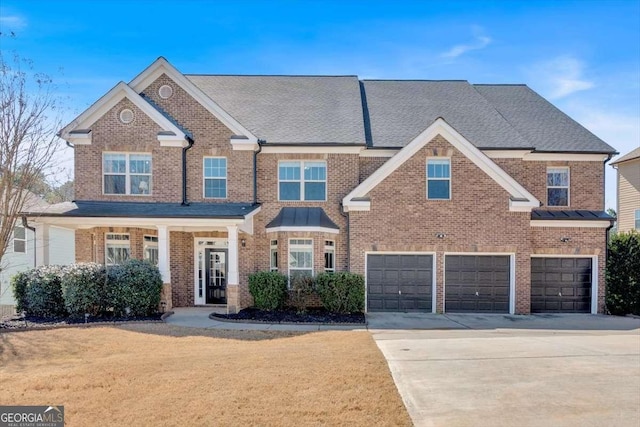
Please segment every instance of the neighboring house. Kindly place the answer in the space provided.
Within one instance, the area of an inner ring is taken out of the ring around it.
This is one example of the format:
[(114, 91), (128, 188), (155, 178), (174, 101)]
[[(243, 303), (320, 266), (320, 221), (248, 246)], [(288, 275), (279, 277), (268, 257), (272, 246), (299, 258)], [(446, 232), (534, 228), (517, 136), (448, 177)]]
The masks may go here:
[(60, 132), (75, 149), (75, 202), (46, 213), (29, 212), (30, 220), (41, 227), (62, 226), (76, 228), (76, 260), (117, 263), (129, 258), (156, 258), (165, 284), (162, 299), (170, 306), (223, 304), (232, 312), (252, 304), (247, 276), (255, 271), (276, 270), (288, 275), (350, 270), (365, 275), (367, 311), (488, 312), (603, 312), (606, 232), (613, 219), (604, 212), (604, 164), (616, 151), (524, 85), (472, 85), (465, 81), (404, 81), (360, 80), (355, 76), (231, 76), (182, 74), (161, 57), (130, 82), (117, 85)]
[[(48, 242), (43, 247), (35, 244), (35, 234), (30, 223), (26, 228), (20, 218), (14, 226), (13, 236), (3, 257), (0, 273), (0, 306), (3, 308), (0, 313), (11, 310), (15, 304), (10, 283), (11, 277), (17, 273), (33, 268), (38, 265), (49, 264), (66, 265), (74, 262), (75, 256), (75, 245), (74, 230), (66, 228), (52, 227), (48, 229), (49, 235)], [(25, 201), (24, 210), (34, 210), (45, 211), (51, 206), (41, 198), (34, 194), (29, 193)]]
[(617, 170), (617, 231), (624, 232), (632, 230), (640, 230), (640, 146), (634, 150), (622, 156), (610, 164)]

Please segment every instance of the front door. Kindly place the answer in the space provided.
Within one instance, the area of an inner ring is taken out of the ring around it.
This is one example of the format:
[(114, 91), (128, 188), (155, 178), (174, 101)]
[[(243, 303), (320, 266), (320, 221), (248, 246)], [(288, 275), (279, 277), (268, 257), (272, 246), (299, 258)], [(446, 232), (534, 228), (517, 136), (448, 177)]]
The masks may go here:
[(227, 252), (226, 250), (214, 249), (205, 249), (206, 295), (205, 304), (226, 304), (227, 263), (226, 265)]

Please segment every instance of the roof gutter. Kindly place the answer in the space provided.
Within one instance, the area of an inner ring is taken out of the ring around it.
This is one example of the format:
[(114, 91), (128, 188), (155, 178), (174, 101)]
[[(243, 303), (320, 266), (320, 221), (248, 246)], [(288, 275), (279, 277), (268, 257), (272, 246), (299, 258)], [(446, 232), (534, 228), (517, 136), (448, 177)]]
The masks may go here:
[(182, 148), (182, 206), (188, 206), (189, 204), (187, 198), (187, 151), (193, 147), (194, 141), (190, 136), (185, 136), (185, 138), (188, 142), (188, 146)]
[(258, 147), (259, 147), (257, 151), (254, 151), (253, 164), (253, 205), (257, 204), (257, 197), (258, 199), (257, 192), (257, 158), (258, 154), (262, 151), (262, 144), (266, 142), (265, 140), (258, 139), (257, 141)]

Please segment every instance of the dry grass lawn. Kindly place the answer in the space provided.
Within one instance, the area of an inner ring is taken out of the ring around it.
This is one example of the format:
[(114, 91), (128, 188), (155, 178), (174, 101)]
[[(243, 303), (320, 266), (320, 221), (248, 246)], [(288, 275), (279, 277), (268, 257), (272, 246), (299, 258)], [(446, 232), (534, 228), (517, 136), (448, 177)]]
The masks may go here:
[(276, 425), (412, 425), (396, 389), (384, 358), (367, 332), (336, 331), (302, 334), (254, 331), (224, 331), (187, 329), (161, 324), (141, 324), (119, 327), (72, 328), (43, 331), (0, 333), (0, 405), (65, 405), (66, 426), (94, 426), (259, 425), (263, 426)]

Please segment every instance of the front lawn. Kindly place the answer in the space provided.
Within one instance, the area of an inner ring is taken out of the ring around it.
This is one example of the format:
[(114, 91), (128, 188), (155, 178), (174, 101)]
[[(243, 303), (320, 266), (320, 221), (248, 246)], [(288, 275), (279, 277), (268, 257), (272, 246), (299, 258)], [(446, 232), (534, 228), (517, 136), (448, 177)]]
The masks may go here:
[(368, 332), (333, 331), (304, 334), (272, 331), (230, 331), (181, 328), (164, 324), (136, 324), (117, 327), (94, 327), (22, 332), (0, 333), (0, 405), (64, 405), (67, 426), (122, 425), (222, 425), (412, 425), (396, 389), (384, 358)]

